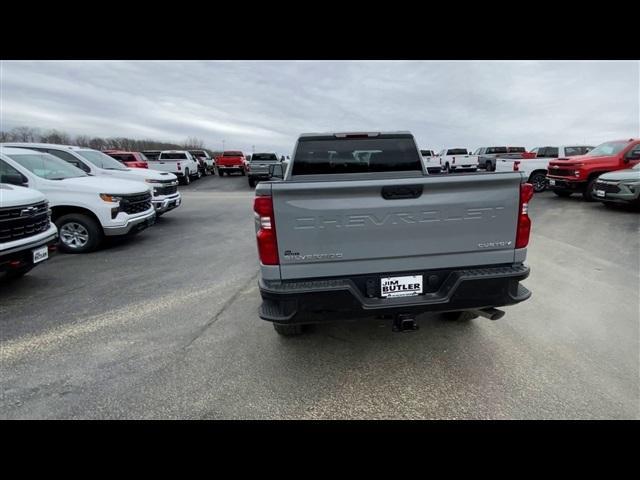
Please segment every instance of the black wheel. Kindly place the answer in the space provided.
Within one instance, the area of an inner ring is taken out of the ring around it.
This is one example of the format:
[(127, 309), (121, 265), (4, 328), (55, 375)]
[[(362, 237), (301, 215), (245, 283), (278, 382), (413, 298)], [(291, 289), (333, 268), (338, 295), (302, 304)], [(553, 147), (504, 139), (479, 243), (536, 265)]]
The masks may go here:
[(5, 278), (8, 279), (15, 279), (19, 278), (23, 276), (30, 271), (36, 266), (34, 265), (27, 265), (25, 266), (13, 269), (9, 269), (5, 274)]
[(593, 177), (588, 183), (585, 190), (584, 190), (582, 194), (585, 201), (592, 202), (596, 200), (593, 196), (593, 190), (595, 186), (596, 180), (597, 182), (597, 177)]
[(451, 172), (450, 167), (448, 163), (446, 163), (444, 168), (443, 171), (445, 173), (449, 174)]
[(473, 172), (477, 172), (478, 169), (477, 168), (473, 168), (469, 171)]
[(547, 185), (546, 175), (542, 172), (534, 172), (529, 178), (528, 183), (533, 185), (534, 192), (538, 193), (544, 191)]
[(571, 196), (573, 192), (569, 191), (561, 190), (555, 190), (554, 188), (553, 193), (556, 195), (560, 197), (566, 198)]
[(302, 334), (304, 330), (303, 329), (303, 325), (289, 325), (283, 324), (273, 323), (274, 328), (276, 332), (280, 335), (285, 336), (297, 336)]
[(187, 169), (186, 169), (183, 178), (183, 183), (184, 185), (188, 185), (191, 183), (191, 179), (189, 174), (189, 170)]
[(242, 176), (246, 176), (246, 173), (244, 169), (241, 169), (241, 174)]
[(489, 161), (485, 162), (485, 170), (489, 172), (492, 171), (491, 164), (491, 163), (492, 162)]
[(200, 168), (198, 168), (196, 176), (196, 179), (200, 179), (202, 176), (202, 172)]
[(102, 241), (103, 237), (103, 231), (98, 222), (88, 215), (77, 213), (64, 215), (56, 220), (55, 223), (59, 231), (59, 243), (62, 250), (68, 253), (86, 253), (92, 251), (97, 248)]
[(441, 314), (443, 318), (448, 321), (453, 321), (464, 322), (472, 320), (479, 316), (469, 311), (454, 311), (452, 312), (445, 312)]
[(224, 172), (222, 170), (218, 170), (218, 173), (220, 177), (223, 177), (224, 176)]
[(256, 184), (254, 179), (250, 177), (249, 176), (248, 182), (250, 187), (253, 188), (254, 188)]
[(210, 172), (209, 172), (208, 168), (205, 167), (202, 172), (203, 172), (203, 176), (208, 176)]

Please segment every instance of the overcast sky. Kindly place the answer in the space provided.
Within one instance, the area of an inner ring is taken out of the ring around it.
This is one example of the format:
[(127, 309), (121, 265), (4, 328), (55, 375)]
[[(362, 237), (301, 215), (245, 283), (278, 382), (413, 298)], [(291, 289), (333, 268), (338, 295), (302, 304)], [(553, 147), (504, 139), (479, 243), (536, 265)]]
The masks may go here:
[(73, 135), (121, 136), (181, 142), (188, 136), (200, 137), (210, 149), (220, 149), (224, 138), (226, 149), (236, 149), (290, 153), (299, 132), (409, 130), (415, 135), (421, 148), (476, 147), (506, 144), (529, 147), (573, 143), (597, 144), (607, 140), (640, 136), (640, 91), (639, 62), (597, 62), (539, 61), (514, 62), (338, 61), (233, 61), (56, 61), (0, 62), (0, 130), (26, 125), (46, 129), (58, 129)]

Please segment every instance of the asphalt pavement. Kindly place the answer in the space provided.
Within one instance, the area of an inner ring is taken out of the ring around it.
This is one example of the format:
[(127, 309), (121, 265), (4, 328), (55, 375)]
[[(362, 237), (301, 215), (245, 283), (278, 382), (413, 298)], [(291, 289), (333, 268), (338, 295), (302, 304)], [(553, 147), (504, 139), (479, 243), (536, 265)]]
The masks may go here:
[(390, 321), (374, 319), (318, 326), (302, 337), (280, 338), (269, 323), (258, 319), (257, 259), (252, 212), (252, 193), (245, 176), (205, 177), (181, 189), (184, 205), (159, 219), (155, 226), (130, 239), (110, 242), (105, 248), (87, 255), (57, 254), (16, 283), (0, 282), (0, 418), (133, 419), (137, 418), (210, 419), (382, 418), (491, 419), (640, 419), (640, 214), (624, 209), (609, 210), (599, 203), (586, 203), (579, 198), (561, 199), (548, 192), (536, 195), (530, 206), (533, 232), (528, 254), (531, 276), (523, 283), (534, 293), (530, 300), (506, 309), (507, 315), (498, 322), (480, 318), (466, 324), (444, 322), (438, 315), (420, 315), (418, 332), (392, 334)]

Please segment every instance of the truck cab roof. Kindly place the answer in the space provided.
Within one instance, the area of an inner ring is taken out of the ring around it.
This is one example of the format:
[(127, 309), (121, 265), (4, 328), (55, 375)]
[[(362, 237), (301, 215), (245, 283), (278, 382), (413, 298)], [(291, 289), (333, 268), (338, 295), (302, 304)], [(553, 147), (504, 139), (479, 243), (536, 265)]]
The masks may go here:
[(299, 134), (299, 139), (315, 139), (338, 138), (351, 138), (374, 137), (397, 136), (414, 136), (408, 131), (388, 131), (384, 132), (327, 132), (305, 133)]

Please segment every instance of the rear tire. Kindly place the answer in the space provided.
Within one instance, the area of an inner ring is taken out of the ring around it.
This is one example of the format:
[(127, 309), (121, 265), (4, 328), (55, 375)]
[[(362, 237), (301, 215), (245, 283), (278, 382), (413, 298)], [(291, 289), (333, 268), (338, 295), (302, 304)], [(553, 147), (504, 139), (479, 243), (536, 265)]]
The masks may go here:
[(454, 311), (452, 312), (442, 312), (442, 316), (445, 320), (455, 322), (467, 322), (476, 318), (479, 316), (469, 311)]
[(58, 218), (55, 223), (59, 231), (59, 244), (62, 251), (69, 253), (87, 253), (96, 249), (102, 241), (104, 236), (102, 228), (93, 218), (87, 215), (78, 213), (71, 213)]
[(450, 167), (448, 163), (446, 163), (444, 168), (443, 171), (443, 172), (447, 174), (451, 173)]
[(253, 178), (249, 177), (248, 182), (250, 187), (253, 188), (256, 186), (255, 180)]
[(191, 183), (191, 179), (189, 174), (189, 170), (187, 169), (186, 169), (182, 180), (184, 185), (188, 185)]
[(221, 178), (222, 177), (224, 176), (224, 172), (222, 170), (218, 170), (218, 174)]
[(303, 325), (287, 325), (283, 324), (273, 323), (273, 326), (275, 330), (279, 335), (288, 337), (301, 335), (304, 332)]
[(241, 174), (242, 176), (246, 176), (246, 173), (244, 169), (241, 169)]
[(560, 197), (567, 198), (571, 196), (573, 192), (569, 191), (561, 190), (553, 190), (553, 193), (558, 196)]

